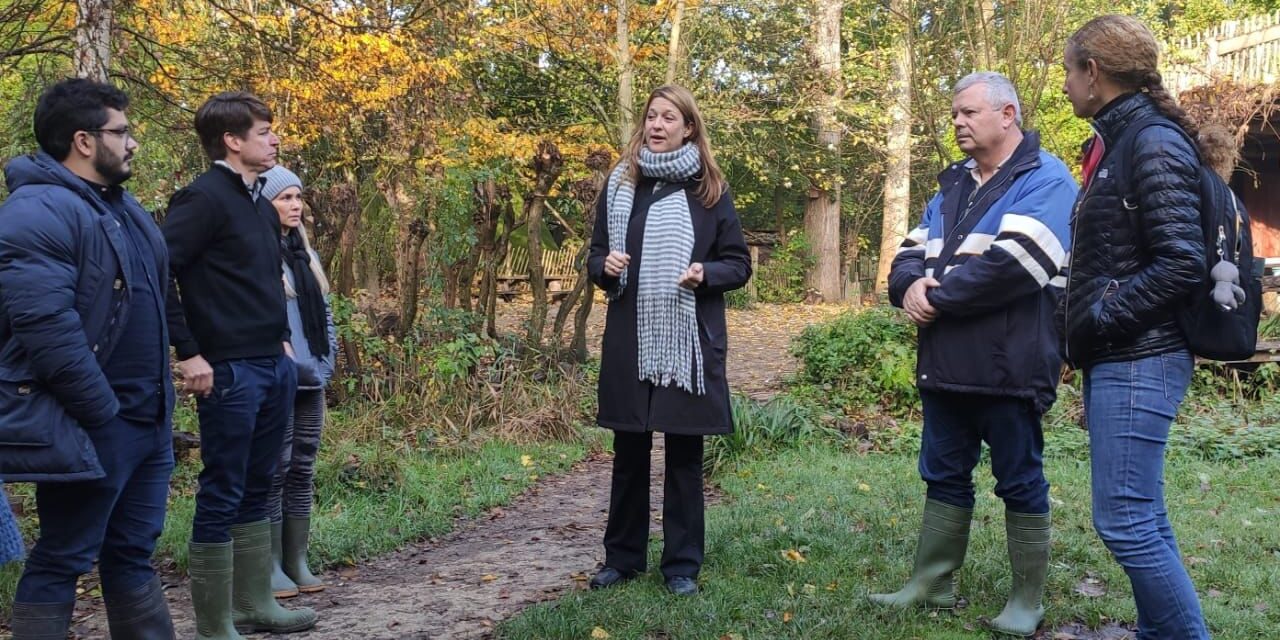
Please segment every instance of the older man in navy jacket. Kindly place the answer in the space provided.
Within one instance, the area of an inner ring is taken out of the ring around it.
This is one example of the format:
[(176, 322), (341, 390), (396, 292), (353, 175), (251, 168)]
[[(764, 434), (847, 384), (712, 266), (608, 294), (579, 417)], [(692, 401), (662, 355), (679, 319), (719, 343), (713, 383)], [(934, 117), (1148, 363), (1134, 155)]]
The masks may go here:
[(923, 605), (948, 608), (955, 605), (954, 574), (963, 564), (975, 498), (972, 472), (979, 460), (983, 441), (989, 445), (997, 495), (1005, 502), (1009, 556), (1013, 571), (1012, 589), (1006, 607), (990, 624), (999, 633), (1032, 636), (1043, 617), (1042, 600), (1050, 540), (1049, 486), (1043, 474), (1041, 416), (1053, 402), (1061, 363), (1053, 318), (1067, 252), (1069, 212), (1078, 188), (1065, 164), (1040, 148), (1038, 134), (1022, 130), (1019, 100), (1007, 77), (981, 71), (967, 76), (956, 84), (951, 113), (957, 144), (968, 158), (949, 167), (939, 175), (940, 190), (929, 203), (920, 226), (908, 235), (895, 257), (889, 280), (890, 297), (919, 327), (917, 379), (925, 417), (918, 470), (928, 486), (924, 517), (911, 579), (900, 592), (871, 596), (875, 603), (891, 606)]
[(126, 116), (127, 96), (111, 86), (77, 78), (52, 85), (40, 98), (35, 115), (35, 133), (42, 151), (10, 160), (5, 172), (11, 196), (0, 208), (0, 471), (5, 481), (35, 481), (40, 533), (17, 587), (11, 627), (14, 639), (65, 639), (73, 610), (78, 576), (89, 571), (97, 557), (112, 638), (147, 640), (174, 638), (168, 608), (150, 559), (164, 522), (169, 480), (174, 465), (171, 424), (174, 395), (169, 370), (164, 298), (168, 275), (168, 251), (154, 221), (121, 185), (131, 174), (130, 161), (137, 147)]

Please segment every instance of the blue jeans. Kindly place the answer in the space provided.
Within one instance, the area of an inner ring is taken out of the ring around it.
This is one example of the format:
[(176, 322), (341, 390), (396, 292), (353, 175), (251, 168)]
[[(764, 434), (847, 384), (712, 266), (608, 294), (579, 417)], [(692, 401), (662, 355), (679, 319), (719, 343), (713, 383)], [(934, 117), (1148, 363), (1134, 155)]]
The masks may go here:
[(1138, 613), (1139, 640), (1169, 639), (1192, 640), (1209, 638), (1194, 587), (1180, 559), (1180, 553), (1165, 509), (1163, 473), (1164, 451), (1172, 421), (1191, 381), (1194, 359), (1186, 350), (1129, 361), (1097, 364), (1087, 369), (1084, 375), (1084, 399), (1091, 449), (1093, 524), (1101, 539), (1125, 570), (1131, 582)]
[(296, 388), (296, 368), (291, 358), (283, 356), (222, 361), (213, 364), (214, 388), (210, 396), (198, 399), (202, 463), (191, 540), (198, 543), (221, 543), (230, 541), (230, 527), (235, 524), (261, 521), (268, 519), (268, 498)]
[(919, 467), (920, 475), (927, 485), (927, 497), (956, 507), (972, 509), (975, 502), (972, 471), (979, 462), (983, 440), (990, 448), (993, 475), (997, 481), (994, 493), (1004, 501), (1008, 511), (1030, 514), (1049, 513), (1048, 493), (1049, 485), (1044, 476), (1042, 463), (1043, 439), (1040, 416), (1031, 399), (921, 390), (924, 420)]
[(107, 476), (98, 480), (66, 483), (37, 483), (36, 492), (40, 535), (27, 560), (14, 600), (21, 603), (65, 603), (75, 601), (77, 578), (91, 570), (97, 557), (103, 591), (114, 595), (129, 592), (148, 582), (155, 574), (150, 559), (163, 528), (170, 479), (174, 466), (171, 429), (152, 423), (137, 423), (116, 417), (106, 424), (87, 431)]

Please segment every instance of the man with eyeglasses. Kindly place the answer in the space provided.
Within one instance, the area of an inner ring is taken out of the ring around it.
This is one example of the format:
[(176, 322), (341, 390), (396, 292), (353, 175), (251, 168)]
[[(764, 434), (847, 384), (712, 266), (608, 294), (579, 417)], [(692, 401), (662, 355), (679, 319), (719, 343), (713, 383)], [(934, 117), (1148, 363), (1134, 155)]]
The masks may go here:
[(164, 523), (169, 481), (174, 465), (171, 424), (174, 394), (169, 367), (165, 304), (169, 252), (153, 219), (121, 185), (131, 176), (131, 162), (138, 145), (129, 132), (127, 95), (110, 85), (73, 78), (50, 86), (39, 99), (33, 123), (40, 152), (11, 159), (5, 170), (10, 196), (0, 207), (0, 474), (6, 482), (35, 481), (40, 532), (17, 586), (11, 625), (14, 640), (66, 638), (75, 605), (77, 579), (98, 564), (112, 639), (174, 639), (168, 606), (150, 559)]

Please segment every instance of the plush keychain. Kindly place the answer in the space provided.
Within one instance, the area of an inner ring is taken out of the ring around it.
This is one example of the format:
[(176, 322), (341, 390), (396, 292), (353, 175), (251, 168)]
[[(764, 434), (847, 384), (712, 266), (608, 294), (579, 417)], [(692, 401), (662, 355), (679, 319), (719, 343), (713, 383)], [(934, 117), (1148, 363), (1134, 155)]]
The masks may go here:
[(1212, 299), (1225, 310), (1230, 311), (1234, 310), (1246, 300), (1246, 293), (1240, 285), (1238, 268), (1229, 261), (1223, 260), (1217, 263), (1210, 272), (1210, 277), (1215, 282), (1210, 295)]

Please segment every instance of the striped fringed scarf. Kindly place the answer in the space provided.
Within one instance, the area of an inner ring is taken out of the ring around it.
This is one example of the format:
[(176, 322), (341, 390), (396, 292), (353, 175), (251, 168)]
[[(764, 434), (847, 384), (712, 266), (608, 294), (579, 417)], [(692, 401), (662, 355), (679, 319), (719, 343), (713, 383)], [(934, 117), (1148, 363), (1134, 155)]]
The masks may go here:
[[(644, 231), (637, 287), (637, 321), (639, 378), (660, 386), (675, 385), (695, 395), (704, 395), (703, 361), (698, 332), (695, 294), (677, 283), (690, 264), (694, 243), (694, 233), (686, 192), (680, 190), (650, 205)], [(627, 166), (624, 161), (613, 171), (608, 182), (608, 233), (610, 250), (626, 253), (626, 234), (635, 195), (635, 186), (627, 176)], [(700, 153), (694, 144), (685, 144), (680, 150), (657, 155), (642, 147), (639, 153), (639, 167), (644, 176), (671, 183), (688, 181), (701, 170)], [(616, 286), (608, 294), (610, 301), (619, 299), (627, 284), (625, 268)]]

